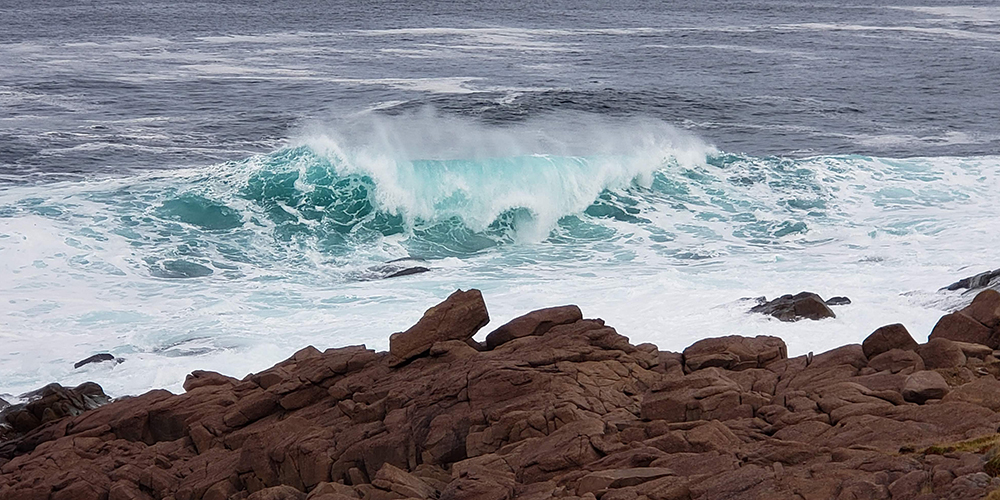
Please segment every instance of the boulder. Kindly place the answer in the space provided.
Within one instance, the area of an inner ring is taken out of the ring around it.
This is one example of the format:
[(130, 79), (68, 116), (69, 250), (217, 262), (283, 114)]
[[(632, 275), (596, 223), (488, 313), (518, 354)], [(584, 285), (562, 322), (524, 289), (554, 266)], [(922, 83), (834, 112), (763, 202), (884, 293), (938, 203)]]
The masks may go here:
[(989, 328), (995, 328), (1000, 325), (1000, 292), (992, 289), (987, 289), (977, 294), (972, 303), (960, 312), (974, 319)]
[(958, 342), (954, 342), (945, 338), (935, 338), (930, 340), (927, 344), (921, 345), (917, 348), (917, 352), (923, 360), (926, 368), (929, 369), (950, 368), (962, 366), (966, 365), (967, 357)]
[(486, 338), (486, 347), (491, 350), (502, 344), (514, 339), (529, 336), (541, 336), (555, 326), (575, 322), (582, 319), (582, 313), (577, 305), (569, 305), (557, 307), (547, 308), (534, 311), (514, 319), (488, 334)]
[(961, 312), (955, 312), (944, 316), (938, 321), (928, 339), (942, 338), (957, 341), (981, 344), (997, 349), (1000, 345), (992, 334), (992, 331), (981, 323)]
[(833, 318), (837, 316), (819, 295), (809, 292), (802, 292), (795, 295), (785, 295), (769, 302), (752, 307), (749, 312), (766, 314), (787, 322), (797, 321), (801, 319), (808, 319), (817, 320), (825, 318)]
[(907, 401), (922, 404), (928, 400), (933, 399), (942, 399), (949, 391), (949, 387), (942, 375), (934, 371), (923, 370), (912, 374), (908, 376), (904, 385), (902, 392), (903, 399)]
[(220, 374), (216, 372), (199, 370), (196, 370), (186, 376), (183, 386), (185, 391), (190, 391), (199, 387), (226, 385), (234, 385), (239, 383), (238, 379)]
[(762, 368), (771, 362), (787, 358), (787, 348), (784, 342), (780, 338), (768, 336), (758, 336), (753, 338), (738, 336), (723, 337), (704, 339), (693, 344), (683, 351), (684, 364), (688, 371), (693, 371), (710, 367), (717, 367), (735, 371), (753, 368)]
[(888, 371), (892, 373), (899, 373), (908, 374), (925, 369), (925, 361), (915, 352), (910, 350), (892, 349), (870, 359), (868, 366), (877, 371)]
[(841, 296), (836, 296), (830, 298), (825, 301), (826, 305), (833, 306), (848, 305), (852, 303), (851, 299), (847, 297)]
[(870, 359), (892, 349), (915, 350), (918, 344), (912, 337), (903, 325), (898, 323), (880, 327), (871, 334), (863, 341), (862, 346), (863, 351), (866, 357)]
[(433, 343), (450, 340), (467, 340), (474, 336), (476, 332), (489, 322), (488, 312), (480, 290), (473, 289), (468, 291), (459, 290), (450, 295), (445, 301), (429, 309), (417, 323), (406, 331), (391, 335), (389, 341), (389, 352), (392, 356), (394, 365), (402, 364), (429, 351)]

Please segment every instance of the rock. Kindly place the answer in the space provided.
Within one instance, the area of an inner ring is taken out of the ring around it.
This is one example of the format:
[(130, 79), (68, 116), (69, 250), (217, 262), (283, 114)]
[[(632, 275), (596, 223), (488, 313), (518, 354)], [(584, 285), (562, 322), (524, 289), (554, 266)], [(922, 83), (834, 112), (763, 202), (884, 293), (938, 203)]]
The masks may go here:
[(537, 310), (514, 319), (488, 334), (486, 338), (486, 347), (491, 350), (502, 344), (514, 339), (529, 336), (541, 336), (555, 326), (575, 322), (582, 319), (582, 313), (577, 305), (566, 305), (568, 306), (555, 307)]
[(990, 329), (974, 319), (960, 312), (956, 312), (944, 316), (938, 321), (928, 339), (942, 338), (957, 341), (981, 344), (996, 349), (1000, 346)]
[(589, 474), (581, 478), (577, 490), (578, 494), (594, 493), (595, 495), (604, 490), (615, 488), (620, 488), (639, 485), (645, 482), (673, 475), (671, 469), (652, 467), (643, 467), (600, 471)]
[(933, 399), (942, 399), (949, 391), (949, 387), (942, 375), (936, 372), (926, 370), (913, 373), (907, 377), (902, 393), (904, 400), (915, 403), (922, 404), (928, 400)]
[(954, 342), (945, 338), (933, 338), (928, 343), (918, 347), (916, 352), (923, 359), (925, 367), (929, 369), (950, 368), (963, 366), (966, 364), (967, 358), (964, 352), (958, 342)]
[(797, 321), (804, 318), (815, 320), (826, 318), (836, 318), (835, 314), (823, 300), (816, 294), (809, 292), (802, 292), (795, 295), (786, 295), (766, 303), (751, 308), (749, 312), (767, 314), (787, 322)]
[(1000, 277), (1000, 269), (984, 272), (971, 277), (965, 278), (942, 289), (953, 291), (963, 289), (975, 289), (994, 285), (993, 281)]
[(306, 494), (288, 485), (281, 485), (264, 489), (251, 494), (247, 498), (247, 500), (306, 500)]
[(983, 377), (972, 382), (964, 384), (951, 390), (943, 399), (947, 402), (956, 401), (960, 401), (973, 404), (987, 408), (993, 411), (1000, 411), (1000, 382), (991, 377)]
[(372, 482), (372, 485), (383, 490), (394, 492), (406, 498), (417, 498), (422, 499), (437, 498), (439, 492), (435, 489), (420, 479), (407, 472), (386, 462), (379, 470)]
[(111, 400), (97, 383), (88, 382), (71, 389), (57, 384), (50, 384), (40, 389), (19, 396), (29, 401), (25, 404), (10, 406), (0, 412), (0, 422), (6, 422), (17, 434), (25, 434), (44, 424), (65, 417), (78, 415), (106, 404)]
[(190, 391), (199, 387), (226, 385), (235, 385), (239, 383), (238, 379), (220, 374), (216, 372), (199, 370), (195, 370), (190, 374), (186, 376), (183, 386), (185, 391)]
[[(893, 347), (869, 358), (860, 344), (788, 359), (783, 341), (774, 337), (706, 339), (679, 353), (662, 352), (653, 344), (634, 345), (601, 320), (585, 320), (575, 307), (536, 311), (511, 322), (492, 350), (469, 341), (472, 335), (488, 318), (480, 297), (463, 292), (431, 310), (393, 346), (409, 361), (359, 345), (321, 351), (307, 346), (271, 368), (239, 380), (200, 370), (187, 377), (182, 395), (159, 390), (89, 409), (94, 387), (52, 388), (27, 395), (29, 403), (8, 408), (0, 431), (0, 499), (104, 500), (302, 500), (399, 499), (482, 500), (538, 500), (556, 498), (597, 500), (783, 498), (886, 498), (890, 495), (921, 498), (980, 498), (996, 485), (986, 471), (1000, 470), (990, 460), (1000, 422), (999, 362), (989, 347), (937, 339), (915, 350)], [(920, 371), (921, 364), (952, 365), (957, 352), (967, 357), (966, 365)]]
[(840, 296), (836, 296), (826, 300), (825, 304), (829, 306), (833, 306), (848, 305), (852, 303), (851, 299), (847, 297)]
[(924, 360), (915, 352), (908, 350), (896, 349), (892, 349), (874, 357), (869, 361), (868, 366), (877, 371), (888, 371), (892, 373), (897, 373), (910, 374), (914, 372), (924, 370), (925, 366)]
[(477, 331), (489, 322), (488, 313), (480, 291), (475, 289), (467, 291), (459, 290), (450, 295), (446, 300), (428, 310), (416, 324), (404, 332), (394, 334), (390, 336), (390, 353), (394, 359), (393, 364), (400, 364), (427, 352), (435, 342), (450, 340), (465, 340), (474, 336)]
[(737, 336), (724, 337), (705, 339), (697, 342), (683, 351), (683, 359), (688, 372), (710, 367), (717, 367), (732, 370), (743, 370), (753, 368), (762, 368), (771, 362), (787, 358), (787, 349), (785, 344), (780, 338), (767, 336), (759, 336), (752, 338)]
[(1000, 325), (1000, 292), (992, 289), (987, 289), (977, 294), (972, 303), (960, 312), (974, 319), (989, 328), (995, 328)]
[(862, 346), (863, 351), (866, 357), (870, 359), (892, 349), (913, 350), (917, 349), (917, 343), (902, 324), (892, 324), (878, 328), (863, 341)]
[(419, 266), (415, 266), (392, 272), (384, 277), (386, 279), (400, 277), (418, 274), (428, 272), (431, 270), (425, 267)]
[(105, 361), (115, 361), (120, 362), (125, 361), (120, 358), (116, 359), (112, 354), (104, 353), (99, 353), (101, 354), (96, 354), (82, 360), (74, 364), (74, 368), (77, 369), (85, 365), (93, 363), (99, 363)]

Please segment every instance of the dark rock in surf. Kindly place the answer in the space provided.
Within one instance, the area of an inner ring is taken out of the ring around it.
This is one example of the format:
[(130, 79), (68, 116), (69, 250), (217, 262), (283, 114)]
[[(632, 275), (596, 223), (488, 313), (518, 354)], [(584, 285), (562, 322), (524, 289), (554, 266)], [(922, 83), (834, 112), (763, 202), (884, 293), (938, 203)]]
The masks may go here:
[(98, 363), (106, 361), (115, 361), (120, 362), (125, 360), (118, 358), (116, 359), (112, 354), (106, 353), (99, 353), (84, 359), (74, 364), (74, 368), (77, 369), (83, 366), (94, 363)]
[(802, 319), (808, 319), (817, 320), (825, 318), (833, 318), (837, 316), (819, 295), (809, 292), (802, 292), (795, 295), (785, 295), (769, 302), (751, 308), (749, 312), (769, 315), (786, 322), (793, 322)]
[(394, 272), (385, 276), (385, 279), (400, 277), (418, 274), (430, 271), (429, 268), (418, 266), (407, 268)]
[(1000, 269), (988, 271), (969, 277), (962, 279), (943, 288), (940, 290), (946, 290), (953, 291), (965, 289), (975, 290), (979, 288), (1000, 286)]
[(852, 303), (851, 298), (840, 296), (836, 296), (838, 297), (833, 297), (825, 301), (826, 305), (833, 306), (848, 305)]

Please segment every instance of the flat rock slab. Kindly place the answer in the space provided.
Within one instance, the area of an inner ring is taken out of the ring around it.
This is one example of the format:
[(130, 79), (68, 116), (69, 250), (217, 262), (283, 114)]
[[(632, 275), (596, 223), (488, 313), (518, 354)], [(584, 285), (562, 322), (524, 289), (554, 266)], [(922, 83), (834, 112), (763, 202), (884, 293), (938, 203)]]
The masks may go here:
[(542, 335), (555, 326), (572, 323), (582, 319), (582, 313), (577, 305), (568, 305), (537, 310), (514, 319), (488, 334), (486, 338), (486, 347), (491, 350), (511, 340), (528, 336), (537, 336)]
[(671, 469), (656, 467), (647, 467), (645, 468), (632, 468), (601, 471), (588, 474), (581, 479), (577, 490), (579, 494), (593, 493), (612, 488), (620, 488), (639, 485), (646, 482), (675, 474)]
[(779, 337), (759, 336), (753, 338), (738, 336), (728, 336), (701, 340), (692, 345), (683, 351), (683, 357), (685, 365), (689, 372), (704, 368), (717, 367), (732, 370), (741, 370), (753, 368), (762, 368), (773, 361), (787, 358), (787, 346)]

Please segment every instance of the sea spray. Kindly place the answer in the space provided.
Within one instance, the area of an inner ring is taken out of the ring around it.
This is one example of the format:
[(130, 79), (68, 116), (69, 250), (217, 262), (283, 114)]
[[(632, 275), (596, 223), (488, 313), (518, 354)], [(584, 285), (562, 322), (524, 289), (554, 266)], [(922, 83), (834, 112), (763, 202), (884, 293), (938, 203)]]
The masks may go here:
[[(0, 300), (5, 309), (0, 332), (7, 350), (0, 354), (0, 392), (18, 393), (55, 380), (69, 384), (95, 379), (116, 396), (164, 386), (176, 391), (188, 370), (210, 368), (238, 376), (270, 365), (306, 344), (326, 347), (363, 343), (382, 350), (387, 334), (412, 324), (424, 310), (457, 288), (478, 287), (488, 296), (494, 323), (534, 308), (577, 302), (587, 316), (604, 318), (635, 342), (650, 341), (674, 350), (709, 335), (776, 334), (788, 341), (790, 354), (815, 351), (859, 340), (886, 321), (903, 321), (919, 341), (949, 304), (936, 289), (981, 269), (1000, 240), (994, 228), (998, 202), (992, 191), (1000, 163), (997, 157), (892, 159), (863, 156), (822, 156), (795, 159), (722, 153), (662, 123), (571, 115), (496, 127), (420, 113), (307, 127), (290, 144), (271, 153), (205, 167), (44, 184), (7, 186), (0, 193)], [(836, 318), (802, 328), (747, 315), (740, 298), (804, 291), (852, 297)], [(421, 259), (430, 272), (391, 280), (370, 280), (369, 268), (406, 255)], [(72, 369), (72, 363), (96, 352), (110, 352), (127, 360), (119, 365)]]

